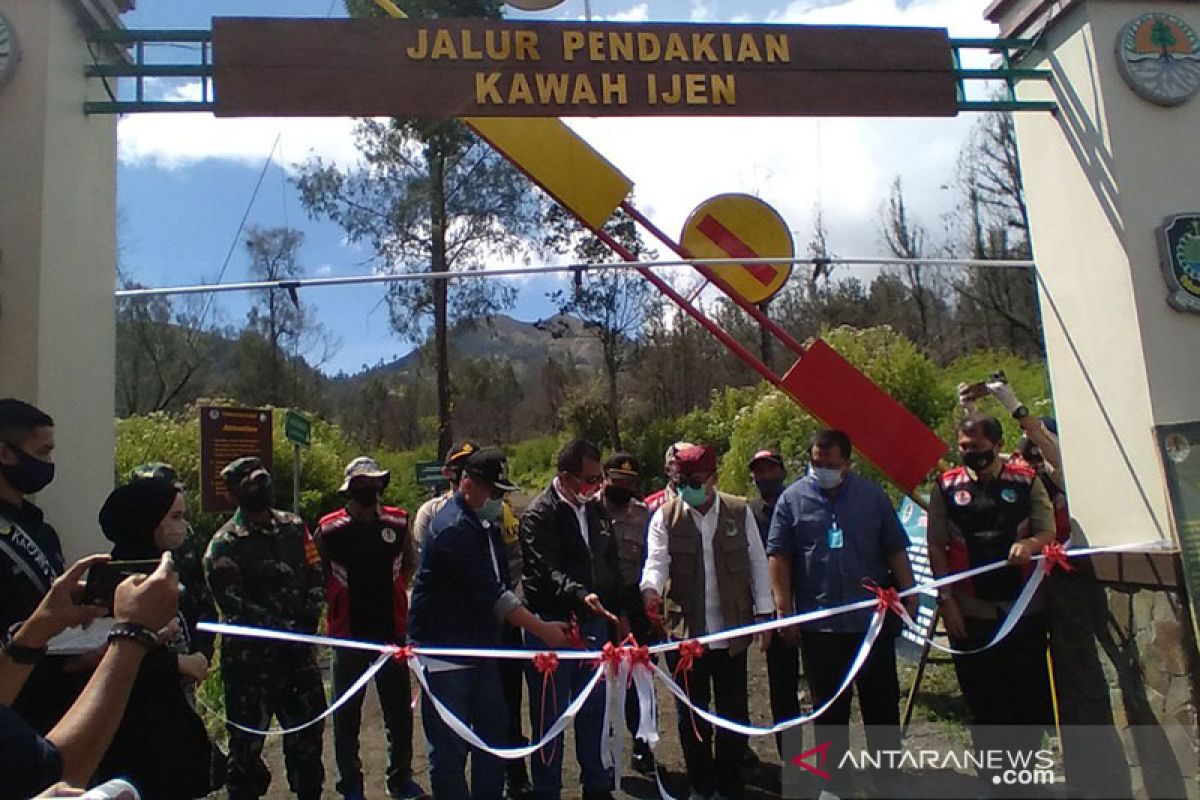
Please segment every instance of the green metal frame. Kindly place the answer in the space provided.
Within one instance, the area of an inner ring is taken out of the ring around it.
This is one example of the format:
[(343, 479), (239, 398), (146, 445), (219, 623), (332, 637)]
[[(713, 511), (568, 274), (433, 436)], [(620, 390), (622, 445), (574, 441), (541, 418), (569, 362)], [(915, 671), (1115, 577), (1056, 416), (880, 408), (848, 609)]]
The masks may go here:
[[(116, 63), (94, 63), (86, 67), (85, 75), (103, 82), (110, 99), (106, 101), (88, 101), (83, 105), (86, 114), (115, 114), (161, 112), (212, 112), (213, 106), (212, 31), (198, 30), (116, 30), (96, 32), (88, 39), (91, 44), (122, 53), (124, 58)], [(146, 100), (146, 79), (179, 79), (199, 85), (200, 101), (174, 100)], [(195, 55), (191, 62), (157, 62), (148, 59), (148, 45), (151, 50), (170, 48), (189, 51)], [(132, 83), (132, 97), (122, 91)]]
[[(1000, 38), (996, 39), (950, 39), (953, 50), (954, 72), (958, 85), (958, 106), (960, 112), (1017, 111), (1055, 112), (1058, 105), (1052, 101), (1031, 101), (1018, 99), (1016, 92), (1018, 82), (1024, 80), (1051, 80), (1053, 74), (1049, 69), (1021, 68), (1012, 67), (1017, 54), (1030, 51), (1037, 46), (1036, 41), (1027, 39)], [(962, 54), (964, 50), (985, 50), (999, 55), (999, 65), (989, 69), (967, 69), (962, 67)], [(982, 100), (969, 100), (967, 89), (971, 83), (1001, 83), (1003, 87), (1002, 96), (996, 99)]]
[[(214, 107), (213, 97), (212, 34), (211, 30), (120, 30), (94, 33), (90, 43), (122, 52), (125, 57), (122, 63), (94, 63), (86, 68), (86, 76), (102, 81), (110, 97), (108, 101), (87, 101), (84, 110), (89, 114), (117, 114), (159, 112), (211, 112)], [(952, 39), (954, 74), (958, 89), (958, 108), (960, 112), (1012, 111), (1055, 111), (1058, 105), (1051, 101), (1024, 101), (1017, 98), (1016, 89), (1019, 80), (1051, 80), (1050, 70), (1013, 67), (1014, 56), (1035, 48), (1035, 41), (1023, 39)], [(146, 100), (146, 84), (147, 79), (173, 79), (193, 82), (200, 87), (200, 100)], [(150, 61), (147, 57), (148, 46), (181, 48), (193, 51), (195, 58), (188, 63)], [(985, 50), (999, 55), (999, 65), (989, 69), (968, 69), (962, 67), (962, 53), (966, 50)], [(968, 88), (979, 84), (1001, 84), (1004, 90), (998, 99), (969, 100)], [(132, 97), (127, 91), (132, 82)]]

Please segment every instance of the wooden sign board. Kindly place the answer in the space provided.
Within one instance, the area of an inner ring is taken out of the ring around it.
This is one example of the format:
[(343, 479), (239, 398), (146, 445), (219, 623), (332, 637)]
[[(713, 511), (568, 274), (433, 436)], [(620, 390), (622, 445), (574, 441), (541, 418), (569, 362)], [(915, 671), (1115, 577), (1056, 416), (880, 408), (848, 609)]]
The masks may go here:
[(273, 467), (272, 426), (272, 414), (270, 409), (216, 407), (203, 406), (199, 408), (200, 422), (201, 496), (201, 512), (233, 511), (236, 507), (225, 494), (225, 485), (220, 473), (231, 462), (244, 456), (258, 456), (269, 472)]
[(951, 44), (945, 29), (752, 25), (582, 23), (441, 19), (366, 19), (340, 20), (217, 18), (213, 25), (215, 111), (218, 116), (408, 116), (429, 118), (575, 116), (955, 116), (957, 101)]

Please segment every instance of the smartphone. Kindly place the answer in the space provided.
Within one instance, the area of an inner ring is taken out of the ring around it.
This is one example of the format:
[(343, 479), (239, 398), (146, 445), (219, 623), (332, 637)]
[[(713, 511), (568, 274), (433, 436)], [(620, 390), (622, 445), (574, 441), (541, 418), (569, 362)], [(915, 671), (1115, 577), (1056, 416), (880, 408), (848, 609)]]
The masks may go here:
[(127, 578), (133, 575), (145, 575), (154, 572), (161, 561), (155, 560), (112, 561), (94, 566), (89, 571), (84, 593), (84, 604), (96, 605), (112, 609), (116, 587)]

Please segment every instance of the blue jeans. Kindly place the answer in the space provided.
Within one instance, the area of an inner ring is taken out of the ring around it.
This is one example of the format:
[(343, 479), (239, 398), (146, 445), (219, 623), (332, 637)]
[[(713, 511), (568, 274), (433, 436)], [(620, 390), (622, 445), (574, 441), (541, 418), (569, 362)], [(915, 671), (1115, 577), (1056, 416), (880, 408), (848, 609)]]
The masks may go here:
[[(585, 703), (575, 721), (576, 756), (581, 772), (582, 787), (585, 792), (611, 790), (613, 786), (612, 772), (602, 766), (600, 751), (606, 695), (606, 686), (601, 682)], [(553, 675), (553, 690), (547, 685), (545, 727), (549, 727), (582, 691), (595, 672), (590, 662), (563, 661)], [(549, 745), (530, 757), (535, 799), (540, 800), (558, 800), (562, 789), (562, 768), (564, 736), (560, 735)], [(539, 740), (544, 733), (541, 714), (543, 675), (530, 665), (527, 669), (531, 726), (531, 740)], [(599, 649), (608, 639), (608, 625), (602, 620), (589, 620), (581, 623), (580, 628), (590, 648)], [(548, 649), (540, 639), (526, 631), (526, 647), (537, 650)]]
[[(427, 741), (432, 794), (435, 800), (500, 800), (503, 796), (505, 772), (503, 760), (473, 749), (443, 722), (428, 697), (422, 693), (422, 721)], [(486, 743), (493, 746), (504, 746), (507, 715), (498, 673), (494, 664), (485, 664), (466, 669), (427, 674), (429, 687), (445, 707), (466, 724)], [(469, 789), (466, 775), (466, 764), (468, 753), (472, 759), (472, 777)]]

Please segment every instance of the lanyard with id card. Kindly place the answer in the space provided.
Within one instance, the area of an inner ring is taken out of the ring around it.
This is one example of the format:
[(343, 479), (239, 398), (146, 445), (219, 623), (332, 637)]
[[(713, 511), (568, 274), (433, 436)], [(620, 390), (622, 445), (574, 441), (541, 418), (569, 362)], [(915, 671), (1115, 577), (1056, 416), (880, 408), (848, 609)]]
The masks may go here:
[(829, 550), (838, 550), (843, 548), (844, 542), (844, 535), (837, 518), (836, 512), (831, 512), (831, 521), (827, 536), (827, 545)]

